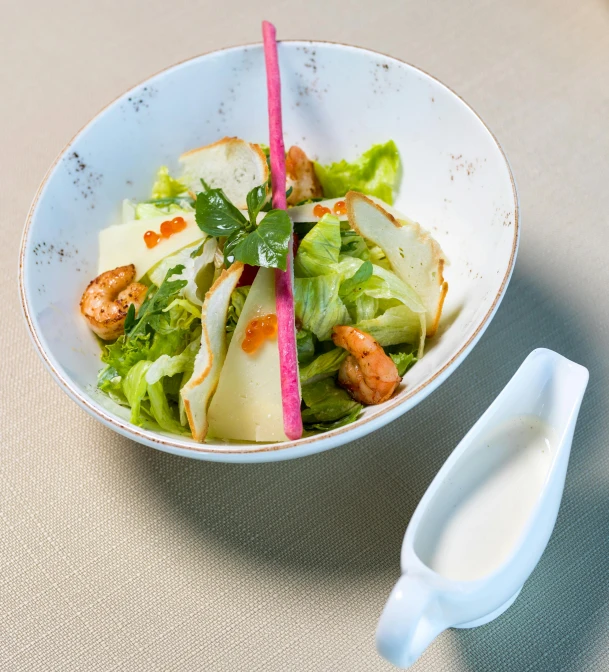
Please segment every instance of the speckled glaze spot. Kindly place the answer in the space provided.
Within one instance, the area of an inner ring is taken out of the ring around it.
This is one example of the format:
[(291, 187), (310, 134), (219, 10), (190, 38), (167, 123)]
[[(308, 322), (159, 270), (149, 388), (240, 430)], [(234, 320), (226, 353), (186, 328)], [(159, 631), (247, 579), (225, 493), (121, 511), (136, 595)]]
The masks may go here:
[(73, 199), (77, 201), (79, 197), (88, 201), (90, 210), (95, 208), (94, 198), (96, 188), (103, 182), (103, 175), (93, 170), (81, 155), (77, 151), (73, 151), (64, 158), (64, 163), (69, 176), (72, 177), (72, 182), (77, 191), (78, 196)]
[(50, 265), (52, 261), (62, 263), (67, 260), (75, 258), (79, 250), (68, 241), (62, 244), (55, 244), (43, 242), (35, 244), (32, 249), (32, 253), (36, 258), (35, 265), (40, 266), (45, 264)]
[[(469, 177), (473, 177), (479, 164), (479, 160), (477, 158), (472, 161), (465, 159), (462, 154), (455, 155), (450, 153), (450, 157), (454, 163), (453, 170), (457, 173), (465, 173)], [(451, 181), (453, 178), (453, 174), (451, 169)]]
[(149, 85), (143, 87), (140, 89), (133, 92), (127, 99), (127, 103), (136, 114), (141, 110), (149, 108), (152, 100), (157, 95), (157, 89)]

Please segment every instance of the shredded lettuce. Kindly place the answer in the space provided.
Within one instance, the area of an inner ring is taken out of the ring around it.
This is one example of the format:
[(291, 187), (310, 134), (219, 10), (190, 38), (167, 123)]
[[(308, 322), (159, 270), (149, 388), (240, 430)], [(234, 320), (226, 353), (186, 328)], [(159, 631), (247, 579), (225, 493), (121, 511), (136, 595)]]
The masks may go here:
[(98, 387), (120, 403), (131, 408), (131, 421), (135, 424), (162, 428), (167, 431), (182, 433), (183, 410), (180, 406), (179, 390), (191, 374), (196, 354), (199, 348), (201, 330), (200, 307), (188, 301), (182, 294), (187, 281), (176, 279), (183, 270), (183, 266), (178, 265), (167, 272), (160, 286), (152, 285), (149, 289), (146, 298), (137, 315), (132, 317), (125, 333), (113, 343), (105, 346), (102, 358), (107, 367), (98, 376)]
[(151, 197), (156, 200), (160, 199), (175, 198), (187, 192), (188, 188), (188, 184), (180, 179), (173, 178), (169, 173), (167, 166), (161, 166), (157, 172), (156, 179), (152, 189)]
[(315, 171), (322, 186), (325, 198), (343, 197), (348, 191), (353, 190), (378, 197), (387, 203), (392, 205), (394, 191), (397, 187), (400, 167), (400, 159), (397, 147), (392, 139), (386, 143), (374, 145), (356, 160), (350, 163), (344, 160), (324, 167), (315, 161)]
[(312, 332), (321, 341), (330, 340), (332, 329), (335, 325), (348, 324), (352, 321), (347, 310), (339, 295), (341, 276), (336, 273), (332, 274), (303, 278), (295, 278), (294, 285), (295, 315), (304, 329)]

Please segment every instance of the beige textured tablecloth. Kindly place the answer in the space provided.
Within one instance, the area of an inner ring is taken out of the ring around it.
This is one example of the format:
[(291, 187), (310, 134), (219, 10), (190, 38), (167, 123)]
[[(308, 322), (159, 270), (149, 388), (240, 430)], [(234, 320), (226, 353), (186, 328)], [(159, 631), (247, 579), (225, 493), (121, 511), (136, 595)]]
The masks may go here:
[(523, 235), (515, 276), (497, 317), (470, 357), (442, 388), (400, 421), (354, 444), (299, 461), (255, 466), (216, 465), (173, 457), (130, 442), (98, 424), (58, 390), (36, 356), (22, 323), (16, 286), (18, 244), (28, 205), (49, 164), (66, 142), (94, 113), (126, 88), (171, 63), (214, 48), (260, 39), (261, 2), (237, 2), (32, 0), (7, 2), (0, 13), (0, 243), (2, 324), (0, 331), (0, 670), (8, 672), (59, 671), (390, 670), (375, 652), (373, 636), (378, 616), (398, 572), (399, 543), (416, 503), (448, 454), (534, 347), (549, 346), (591, 368), (591, 380), (577, 429), (562, 508), (550, 545), (515, 605), (499, 620), (474, 631), (449, 631), (440, 636), (414, 668), (423, 672), (609, 670), (609, 384), (609, 265), (609, 3), (605, 0), (550, 0), (409, 2), (382, 0), (356, 10), (355, 3), (315, 0), (301, 3), (266, 0), (263, 16), (276, 22), (281, 36), (343, 41), (392, 53), (436, 75), (466, 98), (496, 133), (511, 160), (521, 196)]

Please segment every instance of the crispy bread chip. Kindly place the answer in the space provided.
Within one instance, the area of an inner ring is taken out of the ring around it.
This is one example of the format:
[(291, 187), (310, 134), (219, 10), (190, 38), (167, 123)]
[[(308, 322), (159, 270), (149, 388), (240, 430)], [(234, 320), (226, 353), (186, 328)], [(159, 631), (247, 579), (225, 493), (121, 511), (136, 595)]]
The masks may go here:
[(195, 359), (193, 375), (182, 389), (181, 393), (190, 428), (194, 439), (201, 442), (205, 439), (208, 428), (208, 420), (207, 413), (210, 400), (216, 389), (226, 354), (226, 320), (231, 295), (241, 276), (244, 265), (237, 261), (228, 270), (224, 270), (205, 296), (201, 320), (202, 324), (201, 347)]
[(238, 208), (243, 210), (247, 209), (246, 196), (251, 189), (266, 182), (269, 177), (269, 170), (265, 154), (259, 146), (235, 137), (233, 138), (226, 137), (221, 140), (209, 145), (186, 152), (179, 159), (189, 186), (189, 190), (193, 198), (202, 190), (201, 178), (212, 188), (222, 188), (228, 199)]
[(358, 192), (349, 192), (345, 198), (350, 226), (360, 235), (377, 245), (383, 250), (397, 275), (411, 286), (419, 295), (427, 310), (426, 319), (428, 338), (436, 333), (449, 283), (444, 281), (443, 273), (445, 257), (438, 243), (416, 223), (397, 219), (376, 202)]

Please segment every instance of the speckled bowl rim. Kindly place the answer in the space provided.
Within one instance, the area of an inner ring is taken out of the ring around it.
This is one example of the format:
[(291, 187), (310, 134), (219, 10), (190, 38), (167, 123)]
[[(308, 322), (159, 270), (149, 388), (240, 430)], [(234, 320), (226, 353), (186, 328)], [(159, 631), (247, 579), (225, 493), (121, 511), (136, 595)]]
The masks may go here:
[[(191, 61), (214, 54), (258, 46), (260, 42), (247, 43), (204, 52), (161, 69), (128, 89), (109, 102), (74, 135), (59, 153), (47, 171), (37, 190), (27, 215), (21, 242), (19, 260), (19, 287), (22, 309), (29, 333), (44, 364), (61, 388), (80, 406), (107, 426), (127, 437), (155, 448), (188, 457), (229, 462), (248, 461), (246, 456), (261, 453), (275, 453), (268, 460), (286, 459), (312, 454), (347, 443), (349, 433), (355, 439), (366, 435), (405, 413), (421, 401), (450, 375), (469, 353), (489, 325), (505, 293), (514, 268), (520, 236), (519, 205), (517, 190), (511, 167), (502, 146), (479, 114), (458, 94), (438, 79), (425, 71), (405, 61), (379, 51), (338, 42), (319, 40), (305, 40), (289, 39), (281, 42), (301, 46), (331, 45), (359, 51), (383, 57), (421, 73), (454, 95), (478, 120), (489, 134), (504, 159), (510, 179), (514, 201), (514, 233), (510, 259), (501, 284), (489, 309), (468, 340), (448, 361), (426, 381), (406, 393), (387, 402), (381, 409), (347, 426), (321, 434), (292, 441), (261, 444), (243, 444), (243, 450), (239, 450), (240, 443), (230, 443), (231, 449), (223, 448), (221, 444), (202, 444), (198, 447), (156, 432), (145, 430), (113, 416), (75, 388), (60, 366), (54, 364), (41, 342), (29, 309), (24, 276), (24, 262), (31, 223), (41, 194), (56, 166), (80, 134), (95, 120), (123, 96), (157, 76)], [(306, 451), (292, 450), (305, 447)]]

